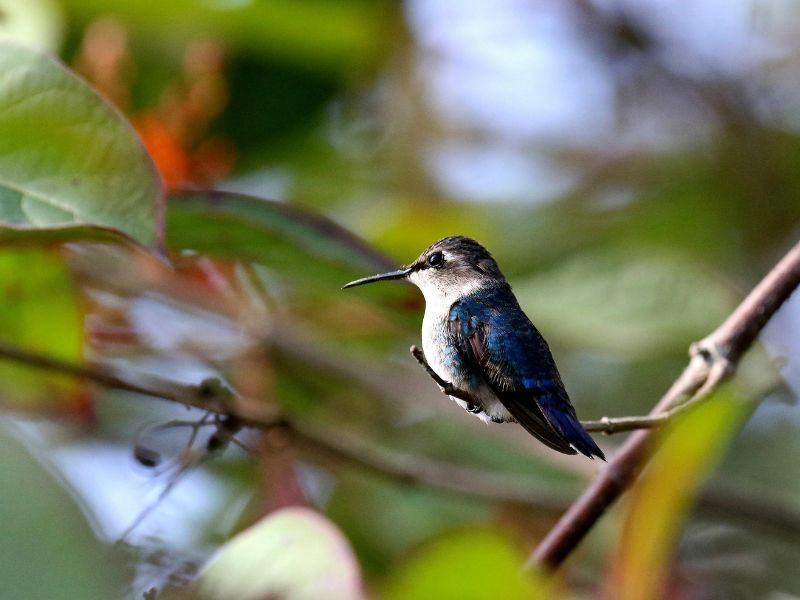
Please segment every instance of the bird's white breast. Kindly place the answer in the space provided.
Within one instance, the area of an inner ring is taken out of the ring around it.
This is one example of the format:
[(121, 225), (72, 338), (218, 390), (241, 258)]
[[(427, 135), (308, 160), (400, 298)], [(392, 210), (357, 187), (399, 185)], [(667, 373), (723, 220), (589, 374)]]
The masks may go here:
[[(442, 294), (425, 294), (426, 304), (422, 327), (422, 342), (424, 354), (429, 365), (441, 378), (458, 388), (468, 391), (482, 407), (484, 412), (475, 415), (487, 422), (493, 420), (505, 422), (514, 420), (510, 414), (491, 389), (487, 385), (482, 384), (476, 388), (469, 385), (467, 378), (453, 370), (447, 363), (445, 352), (441, 351), (444, 346), (449, 344), (449, 318), (450, 308), (457, 298)], [(450, 396), (452, 400), (466, 410), (468, 403), (463, 400)]]

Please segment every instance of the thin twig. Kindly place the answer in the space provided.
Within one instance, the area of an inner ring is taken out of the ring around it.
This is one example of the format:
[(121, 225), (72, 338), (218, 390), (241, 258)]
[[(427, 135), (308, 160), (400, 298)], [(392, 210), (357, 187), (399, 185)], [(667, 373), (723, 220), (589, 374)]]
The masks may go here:
[[(608, 435), (640, 429), (649, 429), (662, 426), (679, 414), (693, 407), (696, 403), (694, 399), (690, 402), (685, 402), (666, 412), (656, 415), (616, 417), (617, 418), (603, 417), (599, 420), (589, 421), (581, 421), (581, 425), (589, 432), (603, 433)], [(410, 349), (411, 354), (437, 384), (444, 394), (463, 400), (470, 404), (479, 404), (479, 401), (468, 392), (454, 387), (451, 383), (444, 380), (431, 368), (422, 351), (413, 344)]]
[[(658, 417), (689, 401), (698, 402), (734, 372), (741, 358), (754, 342), (762, 328), (800, 284), (800, 243), (797, 243), (750, 293), (728, 318), (711, 334), (690, 348), (690, 362), (679, 377), (651, 411), (650, 416)], [(635, 480), (648, 458), (652, 432), (648, 430), (638, 430), (629, 436), (603, 470), (588, 486), (535, 549), (528, 563), (552, 571), (574, 550), (604, 513)]]
[(277, 411), (258, 403), (246, 401), (217, 378), (213, 377), (205, 379), (198, 384), (185, 384), (150, 374), (138, 373), (134, 374), (126, 373), (117, 374), (108, 366), (99, 363), (80, 365), (31, 351), (22, 349), (0, 340), (0, 359), (10, 360), (31, 367), (90, 381), (105, 387), (151, 396), (222, 415), (236, 416), (247, 425), (255, 423), (262, 425), (280, 422), (281, 418)]

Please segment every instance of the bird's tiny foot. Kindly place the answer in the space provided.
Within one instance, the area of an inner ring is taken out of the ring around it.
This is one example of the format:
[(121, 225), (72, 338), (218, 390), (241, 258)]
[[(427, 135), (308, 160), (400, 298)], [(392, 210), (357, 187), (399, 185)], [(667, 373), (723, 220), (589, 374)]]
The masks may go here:
[(467, 412), (474, 414), (478, 414), (482, 412), (482, 407), (478, 404), (472, 403), (468, 403), (466, 407)]

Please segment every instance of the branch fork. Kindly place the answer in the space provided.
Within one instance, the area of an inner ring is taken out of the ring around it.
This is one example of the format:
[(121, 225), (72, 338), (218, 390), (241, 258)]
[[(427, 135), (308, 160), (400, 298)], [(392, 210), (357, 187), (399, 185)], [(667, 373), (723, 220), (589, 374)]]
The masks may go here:
[[(800, 285), (800, 243), (797, 243), (747, 296), (726, 320), (711, 334), (691, 347), (689, 364), (651, 411), (650, 418), (664, 421), (680, 411), (687, 410), (704, 399), (722, 382), (734, 373), (741, 358), (750, 348), (767, 322)], [(540, 543), (531, 555), (527, 566), (537, 565), (546, 570), (555, 570), (577, 546), (593, 527), (604, 513), (633, 483), (649, 458), (648, 452), (652, 436), (650, 431), (636, 431), (620, 446), (606, 467), (588, 486)]]

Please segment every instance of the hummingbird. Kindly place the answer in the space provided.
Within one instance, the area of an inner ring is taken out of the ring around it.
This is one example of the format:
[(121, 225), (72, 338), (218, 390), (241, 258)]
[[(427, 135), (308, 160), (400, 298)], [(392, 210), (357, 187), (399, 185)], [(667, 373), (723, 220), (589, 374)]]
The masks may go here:
[(426, 362), (437, 375), (471, 401), (449, 396), (461, 407), (485, 421), (498, 423), (517, 422), (542, 443), (564, 454), (580, 454), (605, 460), (604, 454), (579, 422), (546, 341), (520, 307), (511, 287), (492, 256), (480, 243), (466, 236), (450, 236), (435, 242), (408, 266), (393, 271), (359, 279), (346, 284), (342, 289), (385, 280), (408, 280), (420, 289), (426, 303), (422, 326), (422, 345)]

